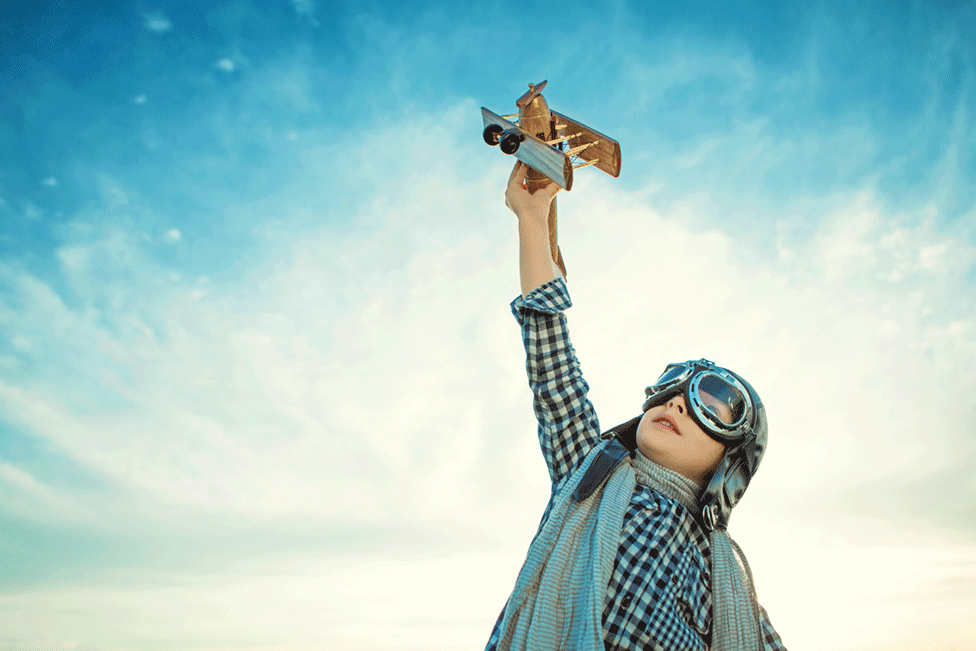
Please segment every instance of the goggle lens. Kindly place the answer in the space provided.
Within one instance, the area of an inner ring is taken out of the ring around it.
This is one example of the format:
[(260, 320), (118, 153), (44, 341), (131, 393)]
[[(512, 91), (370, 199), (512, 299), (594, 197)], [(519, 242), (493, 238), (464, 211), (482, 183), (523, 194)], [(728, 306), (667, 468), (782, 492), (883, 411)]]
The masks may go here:
[(731, 425), (742, 419), (746, 408), (746, 400), (742, 393), (723, 379), (715, 375), (707, 374), (698, 382), (698, 393), (703, 406), (724, 423)]
[(682, 377), (688, 371), (688, 367), (684, 365), (670, 365), (665, 371), (657, 380), (653, 386), (658, 387), (672, 382)]

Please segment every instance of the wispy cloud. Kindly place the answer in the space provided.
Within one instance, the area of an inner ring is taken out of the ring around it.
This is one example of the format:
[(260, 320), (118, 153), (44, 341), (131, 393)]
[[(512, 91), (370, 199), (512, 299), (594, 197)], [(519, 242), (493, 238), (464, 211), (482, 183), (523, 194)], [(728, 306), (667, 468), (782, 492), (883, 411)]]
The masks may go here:
[[(0, 448), (0, 506), (19, 537), (47, 542), (36, 555), (18, 546), (16, 560), (32, 568), (5, 583), (6, 647), (32, 640), (66, 648), (411, 648), (408, 639), (448, 649), (481, 644), (505, 598), (549, 493), (536, 441), (518, 334), (506, 304), (518, 290), (515, 221), (501, 199), (511, 161), (481, 144), (478, 108), (527, 80), (510, 79), (513, 59), (573, 72), (579, 88), (551, 74), (552, 105), (622, 140), (625, 172), (620, 180), (581, 170), (575, 190), (559, 195), (560, 235), (576, 306), (570, 313), (574, 341), (605, 428), (635, 415), (647, 383), (670, 361), (706, 356), (741, 372), (761, 391), (772, 421), (769, 454), (731, 524), (756, 572), (761, 598), (792, 648), (895, 648), (913, 635), (936, 644), (961, 646), (972, 610), (974, 443), (976, 337), (969, 152), (973, 135), (964, 56), (955, 68), (927, 50), (910, 79), (933, 81), (916, 106), (842, 93), (835, 34), (808, 20), (793, 37), (802, 45), (777, 59), (742, 36), (696, 33), (690, 26), (645, 34), (618, 4), (606, 19), (620, 29), (613, 57), (598, 57), (543, 38), (514, 55), (505, 31), (436, 15), (343, 14), (344, 30), (319, 51), (311, 42), (274, 57), (235, 43), (195, 44), (182, 28), (144, 26), (153, 42), (186, 37), (186, 64), (156, 50), (133, 54), (133, 69), (158, 71), (117, 90), (125, 129), (80, 122), (60, 169), (35, 169), (28, 192), (1, 176), (8, 253), (0, 266), (0, 416), (10, 433)], [(51, 81), (25, 120), (66, 99), (115, 111), (112, 102)], [(250, 22), (223, 9), (211, 18), (224, 35)], [(318, 7), (296, 2), (297, 16), (335, 31)], [(102, 141), (106, 158), (83, 166), (74, 152)], [(858, 79), (869, 87), (880, 58), (868, 56)], [(939, 53), (961, 52), (959, 35), (946, 33)]]
[(160, 12), (145, 13), (144, 20), (144, 27), (151, 32), (160, 35), (167, 33), (173, 29), (172, 23), (166, 15)]

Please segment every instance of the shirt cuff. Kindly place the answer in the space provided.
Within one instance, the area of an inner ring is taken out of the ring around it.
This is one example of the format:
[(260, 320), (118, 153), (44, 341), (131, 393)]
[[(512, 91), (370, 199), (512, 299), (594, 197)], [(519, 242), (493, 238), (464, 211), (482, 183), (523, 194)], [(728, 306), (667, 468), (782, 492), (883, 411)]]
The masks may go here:
[(556, 314), (563, 312), (573, 305), (564, 279), (560, 277), (539, 286), (532, 291), (525, 297), (520, 295), (511, 302), (511, 309), (517, 321), (522, 324), (524, 320), (524, 314), (526, 310), (543, 313)]

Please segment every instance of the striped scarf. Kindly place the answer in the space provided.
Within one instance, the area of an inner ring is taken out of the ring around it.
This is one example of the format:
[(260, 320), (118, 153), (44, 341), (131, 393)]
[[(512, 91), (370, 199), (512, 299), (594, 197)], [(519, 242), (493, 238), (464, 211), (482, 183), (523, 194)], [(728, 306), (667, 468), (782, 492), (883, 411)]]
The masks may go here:
[[(591, 465), (606, 463), (607, 455), (601, 455), (611, 442), (604, 439), (591, 451), (555, 497), (549, 517), (533, 541), (507, 604), (497, 637), (499, 651), (600, 651), (604, 650), (602, 618), (605, 597), (618, 547), (624, 516), (638, 482), (676, 500), (693, 513), (697, 513), (697, 484), (637, 453), (633, 460), (619, 464), (609, 477), (587, 497), (575, 502), (573, 494)], [(712, 651), (762, 651), (762, 642), (757, 605), (750, 570), (741, 551), (723, 528), (710, 533), (713, 605)]]

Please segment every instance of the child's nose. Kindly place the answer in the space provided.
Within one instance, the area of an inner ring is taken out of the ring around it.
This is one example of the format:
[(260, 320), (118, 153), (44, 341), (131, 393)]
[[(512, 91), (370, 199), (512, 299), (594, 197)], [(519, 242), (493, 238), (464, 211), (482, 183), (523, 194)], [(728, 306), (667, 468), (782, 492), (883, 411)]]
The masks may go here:
[(684, 414), (685, 405), (684, 400), (682, 396), (678, 395), (673, 397), (668, 403), (668, 407), (676, 406), (680, 414)]

